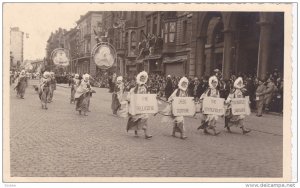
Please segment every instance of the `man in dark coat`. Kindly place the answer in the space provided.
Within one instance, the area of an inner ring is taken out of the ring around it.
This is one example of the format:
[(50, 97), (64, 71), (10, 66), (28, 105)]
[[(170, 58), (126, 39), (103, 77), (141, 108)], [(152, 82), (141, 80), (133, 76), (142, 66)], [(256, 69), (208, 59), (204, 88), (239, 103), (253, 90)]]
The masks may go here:
[(168, 99), (171, 95), (173, 91), (173, 86), (171, 78), (170, 74), (169, 76), (168, 74), (167, 79), (165, 90), (165, 96), (167, 101)]

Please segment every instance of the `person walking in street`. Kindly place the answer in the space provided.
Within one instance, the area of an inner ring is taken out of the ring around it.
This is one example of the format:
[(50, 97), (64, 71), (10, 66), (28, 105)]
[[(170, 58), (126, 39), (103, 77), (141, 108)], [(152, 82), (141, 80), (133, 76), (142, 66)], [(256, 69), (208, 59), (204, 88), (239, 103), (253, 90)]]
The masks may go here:
[[(135, 136), (138, 136), (138, 131), (140, 130), (144, 130), (144, 134), (146, 139), (148, 139), (152, 138), (152, 135), (149, 135), (148, 132), (148, 114), (138, 114), (132, 115), (134, 114), (129, 114), (129, 118), (127, 124), (127, 129), (126, 127), (127, 132), (130, 130), (134, 130), (135, 134)], [(137, 85), (133, 88), (130, 91), (128, 97), (130, 103), (130, 95), (137, 94), (147, 94), (148, 92), (147, 86), (145, 85), (148, 79), (148, 75), (147, 72), (143, 71), (139, 73), (136, 78)]]
[(75, 94), (78, 87), (80, 85), (79, 74), (75, 74), (74, 77), (74, 78), (69, 79), (71, 80), (70, 85), (71, 87), (71, 91), (70, 104), (75, 103)]
[[(215, 126), (218, 119), (218, 115), (208, 114), (203, 114), (201, 122), (201, 125), (197, 128), (199, 129), (197, 130), (202, 129), (205, 134), (209, 134), (211, 133), (207, 130), (209, 129), (213, 130), (213, 132), (215, 136), (219, 134), (221, 132), (216, 131), (216, 126)], [(209, 88), (201, 95), (200, 100), (202, 100), (207, 97), (211, 97), (220, 98), (220, 93), (218, 89), (217, 90), (218, 82), (218, 78), (215, 76), (211, 76), (209, 79)]]
[(90, 85), (89, 82), (89, 77), (91, 77), (87, 74), (85, 74), (81, 77), (83, 78), (79, 86), (76, 91), (75, 95), (76, 105), (76, 111), (78, 111), (80, 116), (83, 111), (83, 115), (86, 116), (87, 116), (87, 114), (89, 102), (91, 95), (92, 90)]
[(16, 81), (16, 85), (14, 89), (17, 91), (17, 96), (21, 98), (21, 99), (25, 99), (24, 98), (25, 91), (28, 85), (28, 81), (27, 79), (25, 70), (22, 70), (19, 76)]
[(112, 102), (111, 106), (113, 113), (113, 115), (117, 116), (117, 113), (119, 109), (121, 106), (121, 102), (123, 98), (124, 87), (123, 78), (122, 76), (118, 76), (116, 80), (116, 84), (112, 95)]
[(50, 72), (51, 77), (50, 86), (50, 92), (48, 100), (49, 103), (53, 101), (54, 92), (56, 89), (56, 84), (55, 73), (54, 72)]
[(46, 109), (46, 110), (48, 109), (47, 106), (49, 96), (50, 92), (51, 76), (49, 72), (47, 71), (46, 70), (43, 74), (42, 78), (40, 79), (39, 96), (40, 102), (41, 100), (42, 109)]
[(258, 82), (258, 86), (256, 90), (256, 104), (257, 112), (256, 116), (259, 117), (263, 116), (262, 115), (263, 108), (264, 104), (264, 93), (266, 89), (266, 87), (263, 82), (264, 81), (260, 80)]
[(173, 91), (173, 84), (171, 78), (171, 77), (169, 74), (166, 79), (165, 94), (165, 95), (167, 101), (168, 99), (171, 95)]
[[(168, 99), (168, 102), (171, 103), (174, 99), (174, 97), (188, 97), (188, 90), (187, 92), (189, 80), (185, 77), (182, 77), (179, 82), (178, 85), (178, 87), (172, 94)], [(181, 139), (185, 139), (187, 138), (184, 123), (184, 117), (182, 116), (176, 116), (172, 115), (173, 123), (173, 127), (172, 136), (175, 137), (177, 132), (180, 133), (180, 137)], [(171, 111), (171, 108), (170, 109)]]
[[(235, 81), (234, 84), (234, 88), (228, 96), (225, 102), (228, 104), (228, 109), (226, 110), (225, 119), (225, 128), (227, 128), (228, 132), (232, 132), (231, 131), (230, 127), (234, 125), (238, 126), (242, 129), (242, 133), (245, 134), (249, 133), (251, 130), (246, 129), (244, 126), (244, 121), (245, 115), (233, 115), (232, 112), (230, 104), (231, 100), (235, 98), (245, 98), (246, 89), (244, 87), (246, 86), (244, 86), (242, 77), (238, 77)], [(250, 104), (245, 104), (248, 105)]]

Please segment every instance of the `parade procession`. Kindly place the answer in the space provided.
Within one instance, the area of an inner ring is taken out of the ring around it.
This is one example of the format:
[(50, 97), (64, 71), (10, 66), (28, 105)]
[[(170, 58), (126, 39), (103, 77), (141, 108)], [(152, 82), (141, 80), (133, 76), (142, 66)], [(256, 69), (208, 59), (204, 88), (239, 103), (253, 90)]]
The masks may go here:
[[(11, 176), (20, 177), (218, 177), (281, 177), (283, 166), (282, 160), (284, 92), (283, 49), (283, 14), (279, 12), (204, 12), (160, 11), (149, 12), (141, 11), (88, 11), (83, 15), (77, 15), (76, 27), (69, 29), (55, 28), (47, 38), (46, 57), (28, 62), (17, 61), (17, 56), (11, 53), (10, 85), (10, 162)], [(270, 25), (257, 24), (271, 22), (271, 26), (276, 33), (271, 35), (265, 28)], [(11, 33), (20, 32), (21, 28), (11, 28)], [(268, 34), (269, 40), (264, 40)]]

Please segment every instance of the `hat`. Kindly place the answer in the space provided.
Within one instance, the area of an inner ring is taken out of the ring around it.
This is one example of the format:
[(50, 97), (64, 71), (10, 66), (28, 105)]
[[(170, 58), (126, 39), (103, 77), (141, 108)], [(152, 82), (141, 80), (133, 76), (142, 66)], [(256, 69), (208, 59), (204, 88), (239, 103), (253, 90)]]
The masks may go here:
[(79, 78), (79, 74), (75, 74), (74, 78), (75, 76), (75, 78)]
[(89, 74), (85, 74), (82, 76), (83, 80), (88, 80), (90, 76)]
[(214, 73), (215, 71), (216, 73), (221, 71), (218, 69), (214, 69)]
[[(182, 77), (179, 82), (178, 84), (178, 88), (182, 90), (186, 91), (186, 90), (188, 86), (189, 81), (188, 80), (186, 77)], [(186, 87), (184, 87), (183, 88), (182, 83), (185, 82), (187, 83)]]
[(211, 76), (209, 79), (209, 87), (212, 88), (217, 88), (212, 85), (213, 82), (217, 82), (217, 86), (218, 84), (218, 80), (216, 76)]
[[(139, 85), (144, 84), (146, 83), (148, 79), (148, 75), (147, 72), (143, 71), (139, 73), (136, 78), (136, 81)], [(140, 79), (141, 77), (145, 77), (145, 81), (143, 82), (142, 83)]]
[(166, 76), (169, 78), (171, 78), (171, 75)]

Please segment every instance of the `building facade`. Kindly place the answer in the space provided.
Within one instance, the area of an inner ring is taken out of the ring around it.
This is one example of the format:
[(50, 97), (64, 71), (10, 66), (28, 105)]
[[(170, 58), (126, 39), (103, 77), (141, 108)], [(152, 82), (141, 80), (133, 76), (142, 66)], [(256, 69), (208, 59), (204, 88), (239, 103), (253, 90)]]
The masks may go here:
[(22, 65), (24, 60), (23, 57), (24, 49), (24, 32), (20, 31), (18, 27), (12, 27), (14, 28), (10, 28), (10, 52), (11, 68), (15, 68)]
[(92, 76), (102, 72), (93, 61), (91, 55), (91, 51), (99, 41), (108, 42), (115, 47), (117, 54), (117, 63), (110, 69), (120, 75), (134, 75), (143, 70), (156, 74), (195, 77), (199, 77), (210, 76), (215, 68), (222, 71), (223, 79), (229, 79), (232, 74), (238, 75), (241, 73), (255, 75), (262, 79), (266, 78), (267, 74), (278, 68), (283, 73), (284, 37), (284, 17), (283, 13), (277, 12), (210, 12), (158, 11), (147, 12), (137, 11), (108, 11), (106, 12), (89, 12), (77, 21), (78, 27), (68, 32), (65, 38), (67, 39), (66, 46), (70, 51), (72, 62), (70, 68), (70, 72), (84, 73), (88, 71)]

